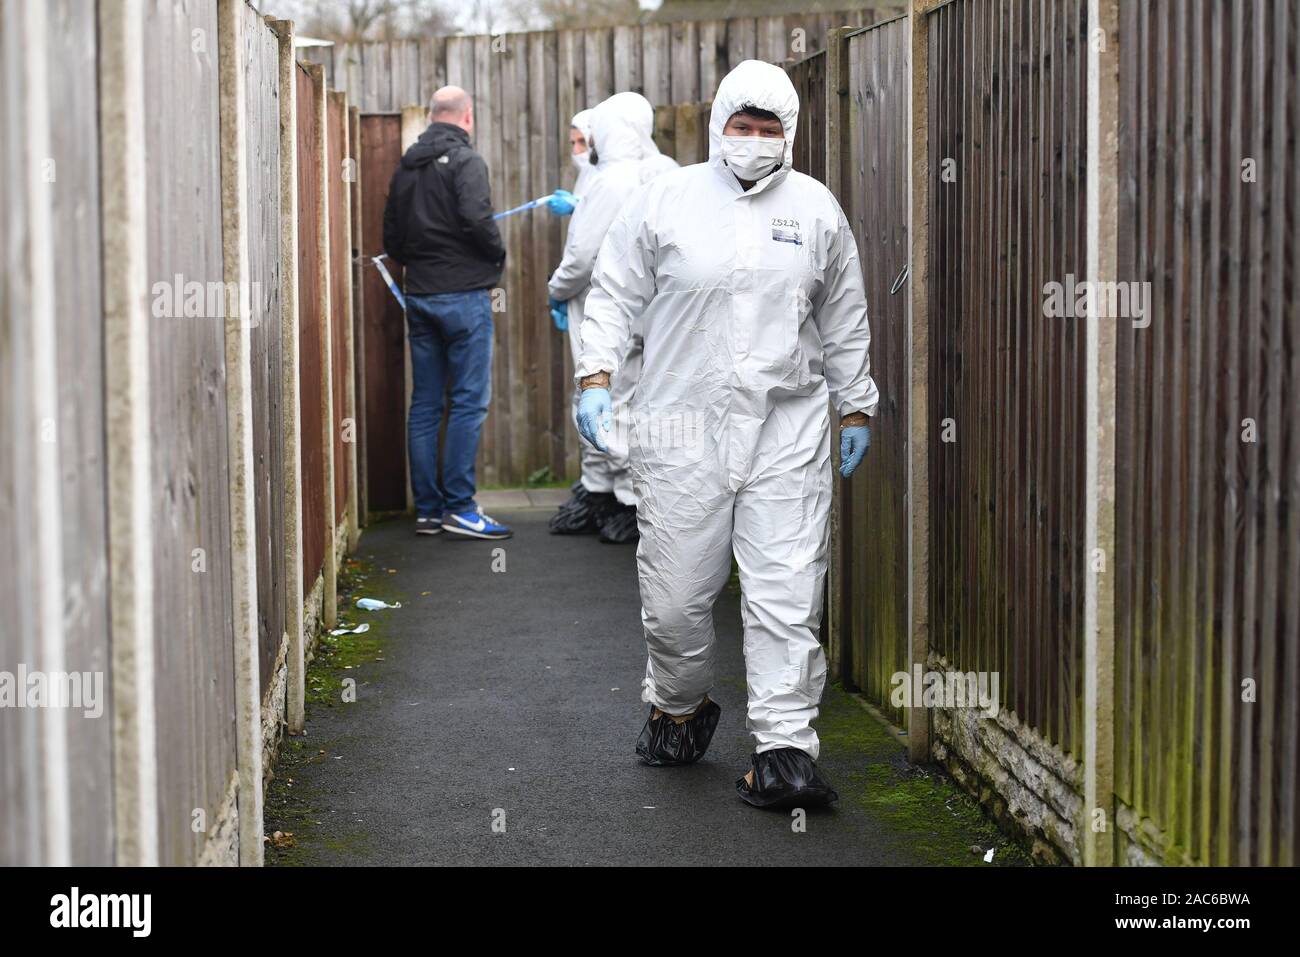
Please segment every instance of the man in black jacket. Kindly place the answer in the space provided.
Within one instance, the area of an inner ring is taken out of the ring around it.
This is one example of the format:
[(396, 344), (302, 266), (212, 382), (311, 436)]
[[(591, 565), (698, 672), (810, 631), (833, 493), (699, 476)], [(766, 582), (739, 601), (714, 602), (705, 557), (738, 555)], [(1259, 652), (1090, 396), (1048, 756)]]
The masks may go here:
[[(408, 422), (408, 446), (418, 534), (452, 533), (475, 538), (509, 538), (511, 530), (483, 514), (475, 502), (475, 462), (480, 434), (490, 400), (493, 328), (489, 290), (499, 282), (506, 253), (493, 216), (487, 165), (469, 144), (474, 122), (471, 97), (463, 90), (450, 85), (436, 91), (431, 101), (428, 128), (406, 152), (390, 184), (384, 219), (384, 248), (389, 257), (405, 267), (405, 285), (413, 386)], [(447, 393), (447, 433), (439, 477), (439, 432)]]

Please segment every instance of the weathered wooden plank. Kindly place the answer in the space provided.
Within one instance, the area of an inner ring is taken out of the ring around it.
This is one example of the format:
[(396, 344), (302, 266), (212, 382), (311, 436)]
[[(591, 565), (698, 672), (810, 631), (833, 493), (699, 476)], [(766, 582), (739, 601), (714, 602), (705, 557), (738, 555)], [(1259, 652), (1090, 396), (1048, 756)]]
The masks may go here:
[(679, 104), (695, 102), (700, 99), (699, 66), (699, 50), (696, 25), (692, 20), (670, 24), (670, 41), (671, 78), (670, 89), (673, 103)]
[[(658, 106), (672, 103), (671, 60), (670, 27), (666, 24), (644, 24), (641, 31), (642, 45), (642, 59), (643, 93), (652, 104)], [(564, 52), (563, 45), (560, 52), (563, 58)]]
[(418, 103), (427, 107), (435, 91), (446, 84), (446, 63), (444, 53), (444, 38), (433, 37), (419, 40), (420, 49), (419, 54), (420, 62)]
[(587, 104), (594, 105), (607, 98), (617, 91), (614, 85), (613, 46), (613, 37), (610, 28), (595, 28), (582, 31), (582, 45), (584, 61), (584, 96)]
[[(146, 172), (149, 188), (147, 268), (150, 287), (189, 304), (186, 288), (200, 292), (189, 313), (154, 316), (149, 344), (151, 428), (153, 436), (154, 596), (160, 863), (184, 864), (206, 859), (234, 861), (233, 830), (218, 827), (232, 822), (227, 801), (235, 769), (235, 722), (232, 579), (223, 307), (221, 294), (208, 295), (223, 279), (216, 5), (183, 6), (150, 0), (145, 13)], [(193, 830), (194, 809), (202, 809), (209, 831)], [(194, 36), (207, 38), (201, 50), (190, 49)]]
[(615, 91), (631, 91), (643, 93), (641, 29), (639, 25), (615, 26), (612, 31), (613, 83)]

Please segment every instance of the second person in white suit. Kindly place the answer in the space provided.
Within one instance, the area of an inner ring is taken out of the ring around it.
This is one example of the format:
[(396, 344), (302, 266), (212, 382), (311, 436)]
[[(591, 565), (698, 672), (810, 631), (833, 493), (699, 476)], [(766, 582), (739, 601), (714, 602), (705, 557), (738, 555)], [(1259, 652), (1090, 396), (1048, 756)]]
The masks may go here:
[[(610, 97), (589, 112), (588, 154), (591, 173), (583, 185), (581, 199), (572, 216), (562, 260), (550, 278), (547, 291), (553, 301), (565, 304), (570, 342), (577, 361), (585, 303), (597, 255), (610, 225), (629, 196), (643, 183), (678, 164), (660, 153), (653, 141), (653, 108), (642, 95), (627, 91)], [(618, 544), (637, 540), (636, 501), (631, 478), (628, 449), (629, 404), (635, 392), (640, 356), (640, 338), (632, 334), (620, 359), (624, 373), (612, 395), (613, 428), (602, 449), (583, 444), (581, 466), (582, 506), (581, 521), (567, 521), (564, 507), (551, 523), (552, 532), (577, 533), (599, 530), (601, 540)]]

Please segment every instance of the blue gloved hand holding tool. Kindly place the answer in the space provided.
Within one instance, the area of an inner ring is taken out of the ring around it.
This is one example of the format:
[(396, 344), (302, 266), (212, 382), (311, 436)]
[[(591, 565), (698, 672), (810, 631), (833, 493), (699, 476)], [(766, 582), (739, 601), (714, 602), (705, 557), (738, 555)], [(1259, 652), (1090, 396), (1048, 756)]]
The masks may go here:
[(567, 190), (557, 189), (546, 200), (546, 204), (552, 213), (559, 216), (566, 216), (572, 214), (577, 202), (577, 197)]

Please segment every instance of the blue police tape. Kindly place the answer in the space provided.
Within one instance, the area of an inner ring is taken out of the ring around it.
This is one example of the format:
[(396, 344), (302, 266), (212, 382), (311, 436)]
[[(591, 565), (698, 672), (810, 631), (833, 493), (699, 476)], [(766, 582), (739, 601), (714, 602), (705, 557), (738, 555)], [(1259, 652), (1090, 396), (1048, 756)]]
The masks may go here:
[(406, 312), (406, 305), (404, 297), (391, 274), (381, 260), (388, 257), (384, 254), (376, 257), (370, 257), (371, 261), (375, 264), (387, 286), (398, 302), (403, 311)]
[[(532, 209), (544, 204), (555, 196), (555, 193), (550, 193), (521, 205), (494, 215), (494, 219), (500, 219), (527, 210)], [(569, 195), (570, 201), (575, 201), (579, 198)]]
[[(384, 281), (404, 312), (406, 311), (405, 299), (391, 274), (382, 261), (388, 255), (383, 254), (373, 257), (367, 257), (378, 269)], [(494, 215), (494, 219), (500, 219), (526, 210), (535, 208), (545, 203), (554, 197), (556, 193), (550, 193), (519, 206)], [(576, 201), (577, 197), (569, 197), (571, 201)]]

